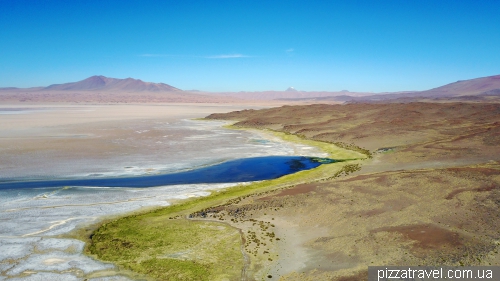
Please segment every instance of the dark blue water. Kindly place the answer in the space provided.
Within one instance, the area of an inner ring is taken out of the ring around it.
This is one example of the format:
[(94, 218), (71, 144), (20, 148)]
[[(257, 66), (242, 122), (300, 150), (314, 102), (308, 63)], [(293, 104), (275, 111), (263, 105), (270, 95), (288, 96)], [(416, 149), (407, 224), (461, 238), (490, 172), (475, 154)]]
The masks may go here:
[(80, 179), (48, 180), (44, 181), (16, 181), (0, 183), (0, 189), (40, 188), (45, 187), (82, 186), (101, 187), (148, 187), (183, 184), (220, 183), (230, 183), (254, 181), (273, 179), (289, 174), (304, 170), (315, 168), (322, 164), (336, 162), (332, 159), (311, 157), (295, 156), (268, 156), (262, 157), (248, 158), (233, 160), (210, 166), (182, 172), (168, 174), (144, 176), (104, 178)]

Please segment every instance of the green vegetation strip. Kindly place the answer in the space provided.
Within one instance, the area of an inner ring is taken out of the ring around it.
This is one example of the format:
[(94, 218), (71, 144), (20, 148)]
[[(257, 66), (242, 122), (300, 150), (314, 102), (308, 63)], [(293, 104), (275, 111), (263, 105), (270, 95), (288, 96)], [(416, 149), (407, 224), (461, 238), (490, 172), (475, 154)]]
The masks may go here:
[(241, 275), (243, 260), (240, 248), (241, 239), (239, 231), (226, 224), (200, 221), (178, 220), (171, 220), (155, 213), (149, 213), (137, 216), (129, 216), (103, 225), (92, 235), (92, 242), (87, 250), (97, 255), (100, 259), (113, 262), (127, 269), (161, 280), (233, 280)]
[(170, 206), (138, 214), (134, 214), (104, 223), (90, 236), (85, 252), (105, 261), (113, 262), (121, 267), (144, 275), (157, 280), (235, 280), (240, 278), (244, 262), (241, 246), (241, 237), (239, 231), (227, 224), (213, 221), (199, 221), (187, 219), (188, 215), (206, 208), (224, 204), (230, 200), (260, 192), (264, 192), (292, 186), (302, 183), (311, 182), (338, 176), (342, 172), (349, 172), (366, 156), (356, 151), (346, 150), (327, 143), (305, 140), (293, 135), (274, 132), (272, 133), (284, 140), (317, 147), (328, 153), (331, 158), (349, 160), (350, 164), (340, 162), (331, 164), (322, 165), (317, 168), (288, 175), (272, 180), (244, 184), (214, 192), (208, 196), (189, 199)]

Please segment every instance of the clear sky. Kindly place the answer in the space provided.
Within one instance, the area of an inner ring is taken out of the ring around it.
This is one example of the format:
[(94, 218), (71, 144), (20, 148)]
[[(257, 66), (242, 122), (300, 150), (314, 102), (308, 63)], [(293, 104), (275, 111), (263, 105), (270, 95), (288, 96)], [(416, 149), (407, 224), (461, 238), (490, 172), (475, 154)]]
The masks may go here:
[(335, 91), (342, 90), (375, 92), (428, 89), (455, 81), (500, 74), (500, 1), (372, 0), (279, 1), (265, 0), (200, 1), (180, 0), (173, 1), (81, 0), (0, 0), (0, 87), (30, 87), (77, 81), (96, 74), (117, 78), (131, 77), (153, 82), (162, 82), (185, 90), (234, 91), (283, 90), (290, 86), (307, 91), (320, 90)]

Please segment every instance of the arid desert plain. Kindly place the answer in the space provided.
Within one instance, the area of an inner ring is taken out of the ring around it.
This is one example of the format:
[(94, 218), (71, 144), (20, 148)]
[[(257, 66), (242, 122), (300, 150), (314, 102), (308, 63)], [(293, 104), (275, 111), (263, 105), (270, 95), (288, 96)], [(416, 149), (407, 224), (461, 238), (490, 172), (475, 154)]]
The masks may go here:
[[(119, 103), (106, 99), (72, 100), (71, 90), (57, 91), (45, 102), (43, 91), (33, 90), (31, 101), (11, 99), (13, 90), (5, 90), (0, 108), (0, 280), (366, 280), (368, 265), (500, 265), (500, 145), (500, 106), (492, 89), (470, 92), (462, 95), (398, 95), (375, 101), (371, 97), (355, 96), (347, 103), (332, 99), (319, 103), (315, 96), (302, 93), (299, 100), (238, 99), (237, 94), (204, 94), (203, 101), (195, 94), (186, 93), (185, 104), (167, 100), (144, 102), (149, 92), (139, 94), (140, 99)], [(147, 177), (209, 167), (232, 160), (269, 156), (305, 156), (321, 163), (317, 168), (288, 173), (268, 180), (167, 185), (150, 187), (60, 186), (37, 188), (9, 188), (9, 183), (87, 179)], [(496, 76), (484, 79), (496, 85)]]

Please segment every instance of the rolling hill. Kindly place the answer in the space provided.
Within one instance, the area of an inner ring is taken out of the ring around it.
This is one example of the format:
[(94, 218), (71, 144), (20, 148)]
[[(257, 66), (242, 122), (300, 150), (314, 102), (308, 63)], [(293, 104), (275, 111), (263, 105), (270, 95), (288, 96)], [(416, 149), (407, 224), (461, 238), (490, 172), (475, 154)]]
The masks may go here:
[(393, 93), (378, 95), (373, 95), (357, 98), (353, 98), (352, 101), (359, 102), (365, 102), (374, 101), (378, 102), (393, 101), (404, 101), (408, 102), (413, 101), (421, 101), (424, 99), (428, 99), (440, 101), (450, 100), (451, 101), (479, 101), (500, 100), (500, 75), (491, 76), (458, 81), (435, 88), (423, 91), (419, 91), (400, 93)]

